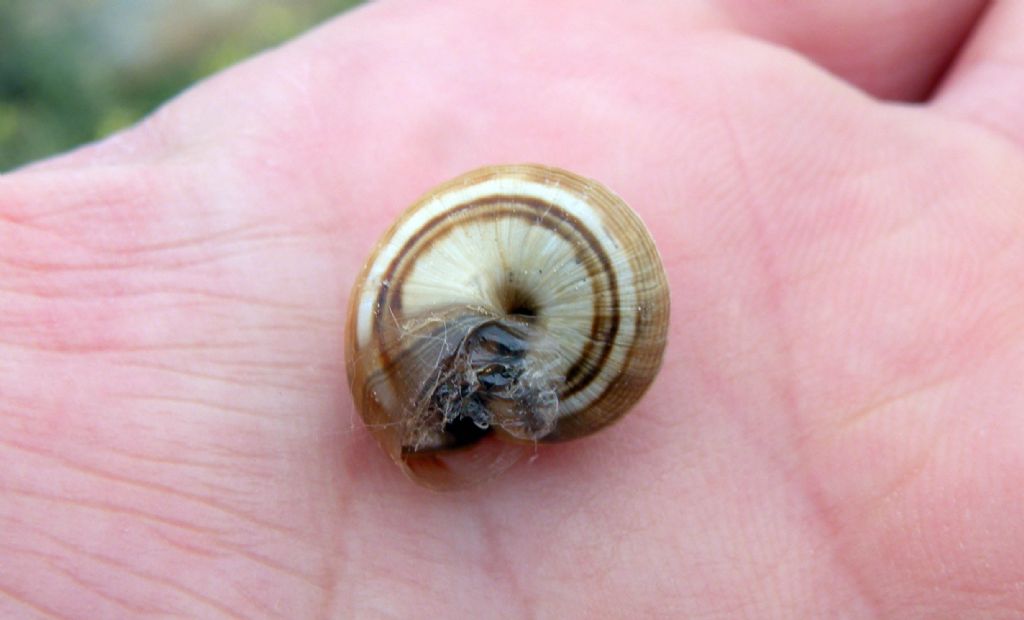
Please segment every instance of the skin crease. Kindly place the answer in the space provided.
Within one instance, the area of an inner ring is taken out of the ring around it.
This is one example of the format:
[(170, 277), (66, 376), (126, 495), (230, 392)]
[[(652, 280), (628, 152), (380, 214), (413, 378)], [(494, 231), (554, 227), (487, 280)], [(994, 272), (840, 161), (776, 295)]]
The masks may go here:
[[(1020, 618), (1024, 613), (1024, 116), (1024, 3), (1006, 2), (987, 8), (972, 2), (832, 2), (813, 12), (793, 3), (383, 2), (350, 13), (289, 44), (199, 84), (137, 126), (104, 142), (4, 175), (0, 186), (0, 617), (331, 617)], [(483, 164), (526, 161), (560, 166), (600, 180), (626, 199), (650, 226), (670, 276), (673, 316), (664, 369), (642, 403), (613, 428), (594, 437), (546, 449), (490, 485), (461, 494), (433, 494), (407, 482), (357, 422), (344, 381), (342, 324), (351, 283), (374, 242), (399, 212), (432, 185)]]

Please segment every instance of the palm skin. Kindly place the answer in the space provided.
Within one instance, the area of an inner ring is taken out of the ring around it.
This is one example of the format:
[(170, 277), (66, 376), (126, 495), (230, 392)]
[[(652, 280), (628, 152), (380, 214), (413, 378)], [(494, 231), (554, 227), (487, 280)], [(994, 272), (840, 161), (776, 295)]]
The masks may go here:
[[(842, 36), (823, 51), (737, 1), (732, 8), (656, 3), (630, 7), (547, 3), (379, 4), (197, 86), (139, 126), (111, 140), (3, 177), (0, 186), (0, 617), (386, 617), (1016, 618), (1024, 615), (1024, 214), (1024, 156), (1007, 116), (982, 119), (969, 69), (926, 105), (911, 107), (872, 98), (843, 79), (884, 98), (919, 98), (979, 8), (970, 2), (942, 17), (947, 37), (892, 72), (844, 65)], [(601, 180), (634, 206), (651, 228), (670, 275), (673, 315), (664, 369), (639, 407), (611, 429), (583, 441), (547, 448), (489, 486), (450, 495), (424, 491), (403, 478), (357, 421), (345, 386), (342, 329), (350, 286), (373, 243), (400, 210), (437, 182), (480, 165), (523, 160), (561, 166)], [(909, 14), (903, 41), (920, 42)], [(825, 73), (786, 44), (834, 70)]]

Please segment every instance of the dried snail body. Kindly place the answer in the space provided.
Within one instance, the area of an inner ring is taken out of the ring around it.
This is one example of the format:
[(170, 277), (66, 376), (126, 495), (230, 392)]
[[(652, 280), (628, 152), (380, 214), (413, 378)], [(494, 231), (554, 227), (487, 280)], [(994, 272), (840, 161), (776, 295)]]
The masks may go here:
[(669, 316), (668, 287), (660, 257), (642, 221), (620, 198), (595, 182), (563, 170), (536, 165), (502, 165), (472, 171), (430, 191), (401, 215), (381, 240), (359, 276), (352, 294), (347, 336), (347, 369), (356, 407), (380, 444), (414, 481), (438, 489), (460, 488), (494, 477), (541, 443), (559, 442), (588, 435), (614, 422), (633, 406), (651, 384), (661, 364)]

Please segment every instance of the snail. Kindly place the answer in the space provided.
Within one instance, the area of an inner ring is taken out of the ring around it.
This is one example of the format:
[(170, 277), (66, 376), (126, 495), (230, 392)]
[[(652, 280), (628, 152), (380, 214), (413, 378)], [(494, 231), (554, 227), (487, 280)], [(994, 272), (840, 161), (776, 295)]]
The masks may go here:
[(540, 444), (566, 441), (588, 435), (616, 421), (640, 399), (659, 371), (665, 345), (669, 313), (668, 284), (659, 254), (642, 221), (619, 197), (597, 183), (564, 170), (533, 164), (492, 166), (471, 171), (428, 192), (401, 215), (377, 245), (356, 282), (351, 296), (346, 341), (346, 367), (356, 409), (385, 451), (415, 481), (438, 490), (464, 487), (495, 477)]

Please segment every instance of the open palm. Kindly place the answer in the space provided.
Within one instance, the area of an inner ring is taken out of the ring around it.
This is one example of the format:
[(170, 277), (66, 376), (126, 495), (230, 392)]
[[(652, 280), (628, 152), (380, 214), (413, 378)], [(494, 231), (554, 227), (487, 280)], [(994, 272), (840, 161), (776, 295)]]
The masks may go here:
[[(385, 2), (364, 8), (194, 88), (133, 129), (99, 144), (0, 178), (0, 616), (7, 617), (372, 617), (1020, 618), (1024, 611), (1024, 2), (995, 3), (976, 27), (977, 1), (785, 3), (541, 2)], [(428, 187), (477, 166), (532, 161), (567, 168), (606, 183), (642, 214), (663, 253), (672, 291), (672, 324), (663, 372), (639, 407), (613, 428), (583, 441), (545, 448), (489, 486), (453, 494), (433, 494), (405, 480), (357, 421), (345, 383), (342, 328), (349, 289), (362, 262), (391, 219)]]

